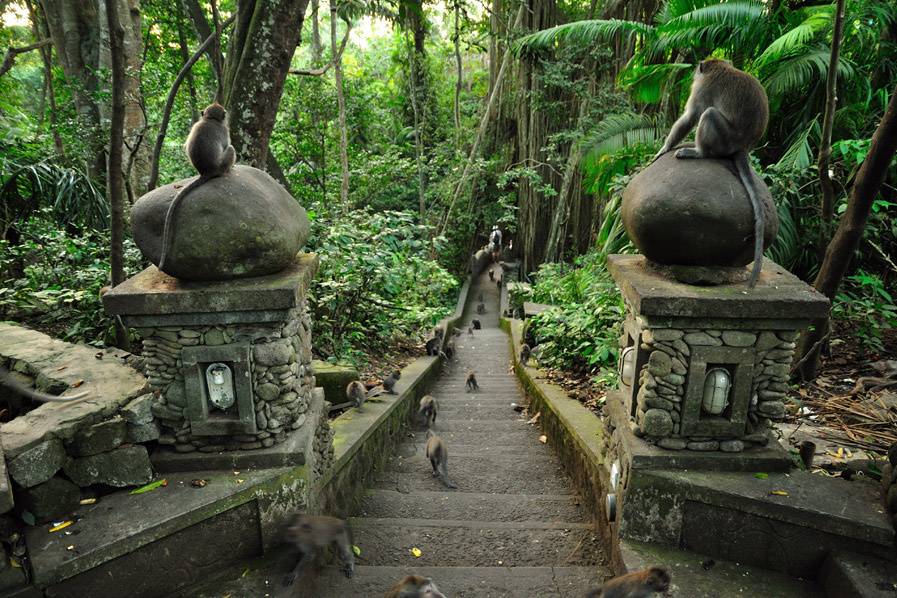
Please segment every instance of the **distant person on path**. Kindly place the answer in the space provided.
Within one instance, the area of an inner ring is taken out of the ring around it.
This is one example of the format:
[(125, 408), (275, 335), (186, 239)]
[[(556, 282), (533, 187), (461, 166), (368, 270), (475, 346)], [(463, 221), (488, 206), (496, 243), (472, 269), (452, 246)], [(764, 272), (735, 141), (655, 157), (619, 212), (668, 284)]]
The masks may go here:
[(493, 261), (497, 261), (500, 256), (501, 251), (502, 239), (502, 234), (498, 226), (494, 225), (490, 234), (491, 253), (493, 257)]

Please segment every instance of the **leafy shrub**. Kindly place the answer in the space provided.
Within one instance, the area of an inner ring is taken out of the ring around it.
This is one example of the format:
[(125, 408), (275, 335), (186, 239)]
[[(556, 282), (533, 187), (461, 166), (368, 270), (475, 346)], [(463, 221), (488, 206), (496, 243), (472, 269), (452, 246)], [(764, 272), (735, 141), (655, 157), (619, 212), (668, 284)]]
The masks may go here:
[(835, 319), (848, 321), (855, 326), (855, 332), (863, 349), (875, 352), (883, 352), (882, 333), (884, 329), (897, 327), (897, 306), (892, 295), (885, 287), (880, 277), (859, 269), (858, 274), (848, 277), (843, 291), (838, 294), (832, 308), (832, 315)]
[[(36, 217), (21, 224), (21, 241), (16, 246), (0, 239), (0, 318), (15, 320), (71, 342), (81, 342), (99, 346), (114, 342), (113, 320), (102, 310), (99, 289), (110, 282), (109, 249), (109, 233), (90, 230), (77, 237), (58, 229), (47, 208)], [(132, 241), (126, 239), (124, 247), (126, 274), (133, 274), (143, 267), (141, 255)]]
[(421, 332), (449, 313), (458, 282), (434, 260), (428, 257), (443, 240), (429, 238), (431, 228), (416, 224), (414, 216), (405, 212), (358, 210), (325, 219), (312, 214), (313, 234), (309, 246), (320, 255), (321, 264), (310, 294), (314, 325), (315, 351), (331, 360), (359, 361), (364, 353), (374, 355), (403, 342), (417, 339)]
[(533, 293), (533, 301), (555, 304), (554, 308), (539, 314), (529, 321), (528, 332), (532, 334), (538, 346), (540, 363), (551, 367), (598, 376), (605, 382), (613, 380), (619, 348), (619, 338), (625, 311), (623, 300), (606, 267), (606, 255), (594, 250), (577, 259), (573, 266), (561, 264), (544, 264), (537, 273)]

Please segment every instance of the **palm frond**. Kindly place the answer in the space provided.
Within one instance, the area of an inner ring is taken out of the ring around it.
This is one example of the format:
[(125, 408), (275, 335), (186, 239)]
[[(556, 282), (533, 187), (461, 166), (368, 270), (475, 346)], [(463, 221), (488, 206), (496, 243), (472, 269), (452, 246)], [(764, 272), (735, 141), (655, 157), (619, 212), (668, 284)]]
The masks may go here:
[(584, 138), (582, 142), (587, 160), (595, 160), (606, 154), (612, 153), (627, 146), (638, 143), (654, 143), (663, 136), (661, 125), (647, 115), (627, 113), (610, 115), (600, 122), (593, 131)]
[(792, 142), (786, 151), (776, 164), (776, 168), (800, 170), (805, 169), (811, 165), (813, 161), (812, 149), (809, 140), (811, 134), (818, 135), (819, 131), (819, 127), (817, 119), (813, 119), (805, 129), (797, 134)]
[(664, 86), (676, 73), (692, 69), (693, 65), (681, 63), (668, 63), (664, 64), (635, 65), (620, 72), (620, 85), (630, 90), (641, 103), (655, 103), (660, 100)]
[(583, 45), (593, 45), (603, 41), (611, 40), (618, 35), (629, 37), (636, 34), (647, 36), (653, 35), (654, 28), (650, 25), (638, 22), (615, 19), (608, 20), (584, 20), (558, 26), (531, 34), (520, 39), (513, 45), (512, 50), (517, 56), (523, 53), (543, 50), (552, 48), (562, 42)]
[(696, 28), (717, 26), (736, 27), (744, 26), (764, 16), (765, 8), (762, 3), (748, 0), (738, 0), (730, 2), (721, 2), (696, 8), (690, 11), (671, 18), (657, 28), (663, 32), (679, 30), (686, 28)]
[[(783, 95), (789, 92), (801, 90), (815, 79), (825, 80), (830, 59), (830, 50), (825, 47), (820, 46), (809, 48), (803, 53), (789, 57), (775, 63), (775, 71), (762, 79), (769, 95)], [(853, 79), (855, 71), (852, 64), (845, 59), (840, 59), (838, 67), (839, 78), (843, 80)]]
[(819, 32), (831, 27), (833, 7), (827, 6), (814, 11), (802, 22), (773, 41), (757, 59), (756, 63), (760, 65), (780, 59), (784, 56), (795, 52), (801, 47), (805, 45)]

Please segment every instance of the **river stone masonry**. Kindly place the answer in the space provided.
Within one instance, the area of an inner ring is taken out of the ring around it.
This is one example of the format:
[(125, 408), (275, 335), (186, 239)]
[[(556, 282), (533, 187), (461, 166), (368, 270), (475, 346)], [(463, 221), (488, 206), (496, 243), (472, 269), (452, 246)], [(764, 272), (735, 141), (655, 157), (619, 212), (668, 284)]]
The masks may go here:
[(323, 471), (332, 452), (332, 436), (327, 423), (309, 408), (316, 381), (312, 365), (312, 326), (306, 298), (308, 287), (318, 267), (318, 257), (311, 254), (299, 254), (291, 267), (279, 273), (261, 277), (215, 282), (184, 282), (163, 273), (152, 266), (103, 296), (107, 311), (122, 316), (143, 338), (146, 375), (154, 396), (150, 411), (162, 428), (158, 443), (179, 453), (265, 450), (284, 442), (293, 434), (307, 434), (314, 453), (297, 462), (312, 464)]
[(784, 418), (789, 376), (799, 333), (814, 318), (827, 316), (829, 300), (767, 259), (759, 284), (751, 291), (743, 284), (696, 287), (673, 280), (647, 265), (643, 256), (610, 256), (608, 265), (624, 296), (627, 313), (621, 345), (621, 390), (633, 434), (660, 448), (676, 450), (739, 452), (768, 444), (773, 423)]

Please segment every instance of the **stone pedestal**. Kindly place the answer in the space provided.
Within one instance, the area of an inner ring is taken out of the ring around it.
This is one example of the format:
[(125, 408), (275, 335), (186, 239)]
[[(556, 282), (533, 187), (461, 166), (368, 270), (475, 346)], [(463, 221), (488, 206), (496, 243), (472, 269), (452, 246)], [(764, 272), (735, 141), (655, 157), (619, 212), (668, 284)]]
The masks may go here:
[[(143, 338), (145, 371), (154, 394), (152, 412), (163, 430), (158, 443), (179, 453), (265, 450), (285, 442), (292, 435), (318, 435), (317, 426), (329, 426), (322, 409), (310, 409), (315, 380), (311, 364), (311, 322), (306, 303), (307, 290), (319, 264), (316, 255), (300, 254), (291, 267), (273, 275), (218, 282), (184, 282), (150, 267), (104, 295), (105, 310), (120, 317)], [(293, 455), (296, 463), (310, 463), (309, 455)], [(326, 460), (330, 447), (322, 445), (322, 459)], [(290, 446), (307, 444), (291, 441)]]
[(784, 418), (788, 378), (798, 335), (814, 319), (828, 316), (829, 300), (770, 260), (766, 260), (757, 286), (752, 290), (742, 283), (697, 287), (672, 280), (647, 265), (644, 256), (613, 255), (608, 258), (609, 268), (624, 296), (627, 308), (622, 344), (620, 394), (635, 434), (663, 449), (737, 452), (767, 443), (769, 423)]

